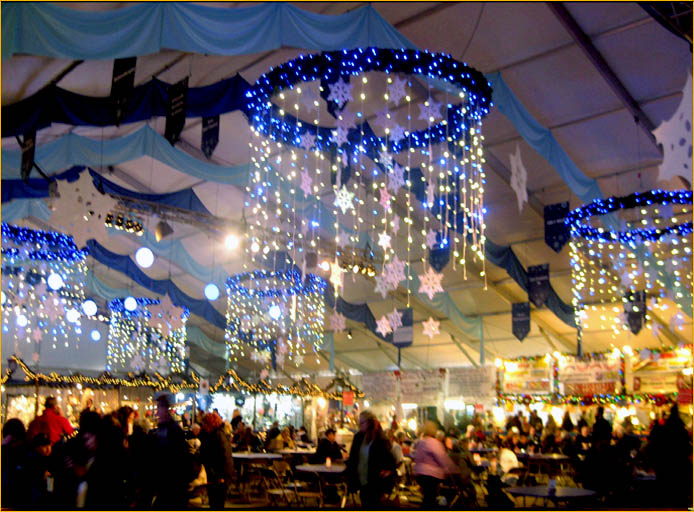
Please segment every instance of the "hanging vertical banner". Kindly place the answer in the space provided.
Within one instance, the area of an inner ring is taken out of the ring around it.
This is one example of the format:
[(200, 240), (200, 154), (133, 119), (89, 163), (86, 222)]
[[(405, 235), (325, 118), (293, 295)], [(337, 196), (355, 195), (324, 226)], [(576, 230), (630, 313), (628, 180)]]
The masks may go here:
[(638, 334), (642, 328), (645, 320), (646, 308), (646, 294), (644, 290), (634, 292), (627, 292), (625, 295), (625, 301), (624, 306), (628, 324), (631, 331), (634, 335)]
[(530, 331), (530, 306), (529, 302), (525, 302), (521, 303), (512, 303), (512, 333), (521, 341), (527, 336)]
[(34, 164), (36, 131), (25, 134), (21, 147), (22, 152), (21, 169), (21, 177), (24, 182), (27, 182)]
[(577, 327), (577, 357), (582, 359), (583, 355), (582, 331), (582, 326), (579, 321)]
[(538, 308), (542, 307), (545, 303), (550, 293), (549, 270), (549, 264), (541, 264), (543, 265), (531, 266), (528, 267), (528, 278), (529, 282), (528, 295), (530, 301)]
[(200, 378), (199, 385), (199, 393), (203, 396), (207, 396), (209, 393), (209, 380), (204, 378)]
[(393, 334), (393, 344), (399, 348), (406, 347), (412, 345), (413, 339), (413, 308), (398, 309), (398, 311), (401, 315), (402, 326), (398, 327)]
[(188, 76), (182, 80), (170, 86), (168, 90), (168, 103), (166, 119), (165, 133), (165, 137), (173, 146), (179, 138), (185, 124), (187, 103), (188, 83)]
[(217, 146), (219, 139), (219, 123), (220, 119), (218, 115), (211, 117), (202, 117), (202, 137), (201, 150), (209, 160)]
[(115, 124), (119, 126), (124, 117), (129, 97), (134, 87), (136, 62), (136, 57), (115, 59), (113, 69), (111, 92), (111, 100), (113, 103)]
[(346, 407), (353, 406), (354, 404), (354, 392), (345, 390), (344, 392), (343, 390), (343, 405)]
[(432, 268), (434, 268), (438, 272), (442, 272), (445, 267), (448, 263), (450, 259), (450, 245), (446, 245), (435, 249), (430, 249), (429, 254), (429, 262)]
[(544, 206), (544, 219), (545, 241), (548, 246), (558, 253), (562, 250), (563, 246), (569, 241), (570, 235), (569, 229), (565, 222), (566, 217), (569, 212), (569, 202), (563, 202), (550, 205)]

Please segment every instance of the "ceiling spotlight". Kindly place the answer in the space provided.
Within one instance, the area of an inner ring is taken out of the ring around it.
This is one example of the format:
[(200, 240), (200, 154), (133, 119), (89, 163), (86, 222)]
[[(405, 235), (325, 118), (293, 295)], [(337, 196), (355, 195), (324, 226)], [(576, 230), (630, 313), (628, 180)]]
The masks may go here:
[(143, 268), (147, 268), (151, 267), (154, 261), (154, 255), (152, 251), (147, 247), (140, 247), (135, 253), (135, 259), (138, 265)]
[(76, 310), (78, 309), (71, 308), (66, 311), (66, 320), (71, 323), (75, 323), (79, 320), (80, 316), (80, 313)]
[(359, 273), (360, 268), (358, 264), (354, 264), (352, 268), (354, 274), (355, 272), (355, 274)]
[(352, 331), (350, 330), (348, 330), (347, 334), (347, 338), (351, 340), (353, 338)]
[(97, 304), (91, 299), (86, 299), (82, 304), (81, 308), (85, 315), (90, 317), (96, 315), (97, 311)]
[(62, 278), (59, 274), (55, 273), (51, 273), (47, 279), (47, 283), (49, 287), (53, 290), (58, 290), (63, 287), (64, 283)]
[(204, 291), (205, 296), (208, 300), (213, 301), (218, 299), (220, 294), (219, 288), (214, 283), (210, 283), (205, 286)]
[(28, 320), (26, 316), (23, 314), (19, 314), (16, 318), (16, 324), (20, 327), (24, 327), (28, 324)]
[(136, 310), (137, 308), (137, 302), (135, 298), (131, 296), (128, 297), (124, 299), (124, 306), (126, 310), (131, 312)]
[(90, 334), (91, 339), (93, 342), (97, 342), (101, 340), (101, 333), (97, 330), (92, 330)]
[(170, 235), (174, 232), (173, 228), (166, 222), (162, 220), (155, 227), (155, 237), (158, 243), (159, 242), (166, 237)]
[(4, 291), (2, 291), (0, 297), (0, 302), (3, 306), (4, 305), (7, 299), (7, 297)]
[(326, 271), (326, 272), (330, 270), (330, 263), (326, 260), (325, 260), (321, 262), (320, 265), (321, 270)]
[(281, 314), (281, 310), (279, 306), (277, 305), (272, 305), (269, 309), (269, 314), (272, 319), (276, 320), (280, 318)]
[(253, 242), (251, 246), (251, 251), (255, 253), (256, 252), (258, 252), (260, 248), (258, 243), (257, 242)]
[(239, 243), (239, 238), (234, 234), (231, 234), (227, 235), (224, 242), (227, 249), (232, 250), (236, 249), (238, 247)]

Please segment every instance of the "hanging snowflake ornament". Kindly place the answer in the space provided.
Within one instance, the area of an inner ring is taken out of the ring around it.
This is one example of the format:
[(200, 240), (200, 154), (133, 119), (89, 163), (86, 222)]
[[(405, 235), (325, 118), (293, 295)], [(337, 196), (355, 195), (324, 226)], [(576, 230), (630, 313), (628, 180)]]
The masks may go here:
[(378, 243), (378, 245), (385, 251), (391, 248), (391, 237), (385, 232), (377, 234), (379, 238)]
[(407, 84), (407, 80), (402, 79), (397, 76), (393, 78), (392, 82), (387, 85), (388, 99), (388, 103), (392, 102), (397, 105), (400, 101), (402, 99), (407, 95), (405, 87)]
[(692, 76), (689, 72), (683, 91), (680, 104), (670, 120), (662, 122), (653, 132), (658, 143), (662, 145), (664, 156), (663, 161), (659, 167), (659, 181), (669, 180), (676, 176), (682, 176), (689, 181), (692, 176)]
[(402, 320), (402, 313), (395, 308), (392, 312), (387, 315), (388, 320), (392, 330), (394, 332), (403, 325)]
[(339, 207), (343, 214), (346, 214), (347, 210), (354, 210), (354, 193), (348, 190), (344, 184), (336, 193), (334, 204), (335, 206)]
[(443, 275), (442, 273), (437, 273), (430, 267), (424, 274), (418, 275), (420, 282), (418, 293), (425, 293), (429, 298), (432, 301), (435, 294), (444, 291), (442, 287), (441, 282)]
[(439, 330), (440, 322), (435, 320), (430, 316), (429, 319), (422, 323), (423, 329), (423, 334), (427, 336), (431, 339), (436, 335), (440, 334)]
[(516, 144), (516, 149), (514, 154), (509, 155), (511, 167), (511, 173), (510, 184), (516, 195), (517, 199), (519, 212), (522, 212), (523, 204), (528, 202), (527, 187), (527, 172), (522, 161), (519, 144)]
[(384, 209), (386, 211), (390, 210), (390, 204), (392, 197), (391, 195), (386, 188), (381, 188), (379, 191), (380, 194), (380, 198), (379, 203)]
[(431, 249), (436, 245), (437, 241), (437, 234), (434, 230), (429, 230), (426, 235), (426, 244), (429, 249)]
[(307, 151), (314, 147), (315, 145), (316, 136), (307, 131), (300, 137), (300, 146)]
[(419, 105), (420, 113), (418, 119), (423, 120), (430, 122), (436, 121), (442, 118), (441, 110), (442, 104), (430, 98), (429, 100), (424, 103)]
[(328, 96), (328, 100), (335, 102), (340, 111), (346, 103), (353, 100), (351, 92), (352, 88), (352, 84), (344, 81), (341, 77), (337, 81), (329, 85), (330, 92)]
[(377, 321), (377, 326), (376, 331), (384, 337), (385, 337), (392, 332), (392, 328), (389, 321), (388, 317), (384, 315)]
[(310, 111), (318, 108), (317, 101), (317, 97), (310, 86), (302, 89), (302, 93), (300, 96), (300, 102), (304, 105), (306, 109)]
[(340, 231), (337, 236), (336, 238), (336, 242), (338, 246), (338, 247), (343, 248), (349, 244), (350, 240), (350, 238), (349, 234), (343, 231)]
[(393, 165), (393, 157), (388, 151), (382, 150), (379, 153), (378, 157), (379, 163), (388, 169), (392, 167)]
[(339, 114), (336, 121), (336, 126), (341, 128), (345, 130), (356, 129), (357, 127), (356, 123), (357, 117), (349, 108), (344, 108)]
[(392, 281), (388, 274), (385, 272), (375, 277), (376, 287), (375, 285), (374, 291), (381, 294), (384, 299), (385, 299), (389, 291), (395, 288), (392, 284)]
[(391, 221), (391, 226), (392, 232), (396, 235), (397, 235), (400, 228), (400, 218), (396, 213)]
[(332, 330), (336, 333), (343, 332), (346, 327), (346, 317), (338, 312), (334, 311), (330, 318), (330, 325)]
[(43, 335), (41, 331), (38, 327), (33, 327), (31, 335), (31, 339), (37, 343), (41, 341)]
[(388, 183), (387, 187), (393, 194), (397, 194), (399, 190), (403, 187), (405, 183), (404, 176), (404, 168), (395, 162), (390, 173), (388, 173)]
[(381, 110), (376, 113), (376, 117), (373, 122), (374, 125), (380, 126), (385, 129), (390, 128), (391, 123), (390, 114), (387, 106)]
[(342, 126), (338, 126), (336, 129), (331, 132), (332, 136), (332, 140), (335, 145), (339, 147), (349, 143), (348, 134), (348, 129)]
[(384, 273), (387, 277), (388, 283), (392, 284), (394, 290), (398, 286), (401, 281), (405, 280), (405, 262), (400, 261), (397, 255), (394, 255), (391, 261), (384, 265)]
[(307, 170), (303, 170), (300, 174), (301, 178), (301, 189), (308, 198), (312, 193), (312, 187), (313, 181)]
[(395, 144), (399, 144), (401, 140), (405, 138), (406, 133), (404, 128), (399, 124), (395, 123), (390, 130), (388, 135), (390, 140)]

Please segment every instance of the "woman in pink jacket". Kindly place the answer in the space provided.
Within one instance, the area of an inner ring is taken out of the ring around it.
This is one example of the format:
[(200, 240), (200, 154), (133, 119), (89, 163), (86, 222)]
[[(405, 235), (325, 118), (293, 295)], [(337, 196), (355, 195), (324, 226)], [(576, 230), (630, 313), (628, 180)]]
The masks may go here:
[(458, 469), (446, 453), (445, 447), (436, 437), (437, 426), (433, 421), (427, 421), (423, 427), (423, 438), (416, 444), (414, 456), (414, 474), (422, 490), (423, 498), (422, 508), (429, 510), (436, 507), (437, 503), (438, 487), (447, 474), (458, 473)]

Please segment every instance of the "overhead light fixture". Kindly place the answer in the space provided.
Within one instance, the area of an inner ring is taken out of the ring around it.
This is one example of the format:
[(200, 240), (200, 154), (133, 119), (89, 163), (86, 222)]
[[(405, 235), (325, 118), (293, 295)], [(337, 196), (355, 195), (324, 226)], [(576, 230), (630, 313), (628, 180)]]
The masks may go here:
[(20, 327), (24, 327), (28, 324), (28, 320), (26, 316), (23, 314), (19, 314), (16, 318), (16, 324)]
[(233, 234), (230, 234), (225, 237), (225, 241), (224, 241), (226, 249), (232, 250), (236, 249), (239, 245), (239, 239), (237, 235)]
[(66, 317), (67, 321), (71, 323), (75, 323), (79, 320), (80, 314), (77, 310), (78, 309), (71, 308), (66, 311)]
[(326, 272), (330, 270), (330, 263), (326, 260), (325, 260), (321, 262), (320, 265), (321, 270), (326, 271)]
[(269, 308), (269, 316), (275, 320), (279, 319), (281, 315), (281, 309), (277, 304), (273, 305)]
[(93, 342), (97, 342), (101, 340), (101, 333), (97, 330), (92, 330), (90, 334), (91, 339)]
[(159, 242), (166, 237), (174, 233), (173, 229), (166, 221), (162, 220), (155, 225), (155, 237), (158, 243)]
[(205, 286), (204, 291), (205, 296), (208, 300), (213, 301), (218, 299), (220, 294), (219, 289), (215, 283), (210, 283)]
[(48, 276), (47, 281), (49, 288), (56, 291), (63, 287), (64, 283), (62, 278), (58, 273), (53, 273)]
[(147, 268), (151, 267), (154, 261), (154, 255), (152, 251), (147, 247), (140, 247), (135, 253), (135, 259), (138, 265), (143, 268)]
[(260, 249), (259, 245), (257, 242), (253, 242), (251, 246), (251, 251), (254, 252), (254, 253), (259, 251)]
[(0, 302), (3, 306), (4, 305), (7, 299), (7, 297), (4, 291), (2, 291), (1, 294), (1, 298)]

